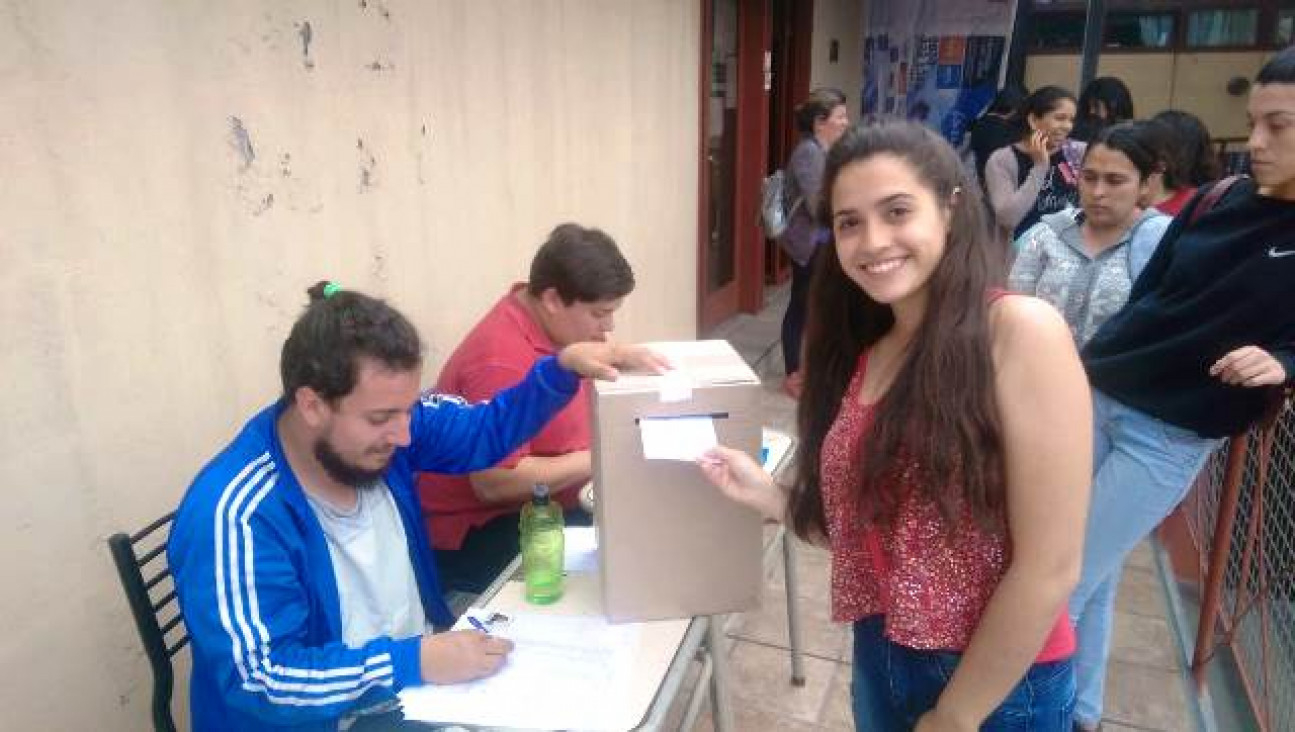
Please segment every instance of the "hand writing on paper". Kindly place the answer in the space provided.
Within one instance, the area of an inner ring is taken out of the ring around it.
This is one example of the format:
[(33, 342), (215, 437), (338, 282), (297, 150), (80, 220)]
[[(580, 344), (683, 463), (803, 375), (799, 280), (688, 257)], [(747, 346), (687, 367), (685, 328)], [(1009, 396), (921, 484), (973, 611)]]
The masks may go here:
[(613, 381), (617, 379), (621, 368), (659, 374), (669, 369), (671, 365), (666, 357), (644, 346), (591, 341), (571, 344), (562, 349), (558, 356), (561, 366), (585, 377)]
[(460, 630), (422, 636), (420, 658), (421, 675), (425, 683), (440, 684), (462, 683), (492, 675), (500, 669), (513, 648), (513, 643), (507, 639), (489, 635), (475, 630)]
[(705, 477), (730, 499), (754, 509), (766, 518), (781, 522), (786, 512), (786, 495), (774, 482), (772, 478), (752, 457), (740, 451), (718, 445), (704, 453), (697, 461)]
[(1261, 348), (1251, 345), (1233, 350), (1214, 363), (1210, 369), (1210, 375), (1218, 378), (1227, 384), (1249, 388), (1284, 384), (1288, 377), (1281, 363), (1268, 352)]

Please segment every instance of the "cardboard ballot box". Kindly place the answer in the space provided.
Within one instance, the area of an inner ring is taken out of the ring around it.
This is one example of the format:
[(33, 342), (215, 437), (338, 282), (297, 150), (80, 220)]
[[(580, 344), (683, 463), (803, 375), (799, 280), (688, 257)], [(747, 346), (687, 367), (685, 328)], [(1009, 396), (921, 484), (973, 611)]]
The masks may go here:
[[(642, 421), (666, 418), (710, 418), (719, 443), (758, 456), (762, 434), (758, 410), (760, 381), (726, 340), (648, 344), (669, 357), (676, 369), (665, 376), (624, 374), (615, 382), (595, 381), (593, 464), (603, 609), (612, 621), (679, 618), (747, 610), (758, 605), (761, 585), (762, 519), (755, 511), (730, 501), (708, 482), (691, 459), (645, 459)], [(667, 439), (684, 432), (685, 421), (697, 427), (698, 419), (650, 424), (666, 429)]]

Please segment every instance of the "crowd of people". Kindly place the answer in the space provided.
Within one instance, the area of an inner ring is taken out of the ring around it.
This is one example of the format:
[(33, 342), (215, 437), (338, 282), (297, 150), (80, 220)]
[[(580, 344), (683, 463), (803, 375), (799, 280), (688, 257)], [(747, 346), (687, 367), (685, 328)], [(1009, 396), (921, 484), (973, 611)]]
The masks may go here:
[[(702, 469), (721, 491), (832, 551), (832, 617), (854, 625), (853, 708), (859, 730), (1093, 730), (1100, 727), (1116, 585), (1127, 554), (1176, 506), (1219, 439), (1243, 431), (1259, 418), (1273, 390), (1295, 379), (1295, 52), (1279, 52), (1259, 73), (1248, 102), (1250, 177), (1221, 179), (1207, 131), (1195, 116), (1176, 110), (1135, 121), (1131, 96), (1119, 79), (1098, 79), (1078, 100), (1066, 89), (1004, 90), (972, 129), (973, 165), (965, 166), (933, 132), (909, 122), (884, 121), (852, 129), (828, 152), (819, 220), (832, 232), (811, 281), (799, 412), (798, 474), (780, 486), (743, 453), (719, 447), (706, 456)], [(1001, 233), (1011, 231), (1012, 252), (1000, 250)], [(997, 277), (1010, 261), (1005, 290)]]
[[(854, 627), (852, 703), (858, 730), (1091, 730), (1099, 726), (1116, 582), (1126, 556), (1176, 504), (1219, 439), (1243, 430), (1261, 414), (1270, 387), (1291, 383), (1295, 366), (1295, 48), (1265, 64), (1249, 96), (1251, 175), (1220, 181), (1205, 126), (1175, 110), (1135, 121), (1129, 91), (1115, 79), (1099, 79), (1078, 98), (1058, 87), (1004, 92), (972, 132), (976, 163), (969, 167), (943, 139), (917, 122), (879, 119), (848, 128), (844, 96), (827, 89), (813, 93), (797, 115), (804, 138), (789, 161), (798, 209), (785, 247), (795, 263), (783, 345), (799, 430), (795, 476), (781, 486), (746, 453), (718, 446), (698, 466), (722, 493), (831, 551), (831, 616)], [(330, 283), (315, 285), (280, 354), (281, 392), (195, 477), (176, 514), (168, 555), (194, 654), (190, 697), (194, 729), (398, 729), (405, 726), (395, 693), (408, 685), (461, 683), (497, 672), (512, 651), (509, 642), (477, 631), (451, 631), (444, 590), (478, 591), (517, 551), (517, 515), (533, 483), (548, 483), (573, 522), (588, 522), (574, 494), (591, 476), (587, 378), (615, 379), (624, 366), (661, 372), (670, 365), (648, 349), (610, 342), (614, 314), (636, 286), (632, 269), (608, 234), (564, 223), (536, 250), (528, 281), (512, 285), (455, 350), (433, 390), (421, 390), (422, 342), (414, 325), (386, 302)]]

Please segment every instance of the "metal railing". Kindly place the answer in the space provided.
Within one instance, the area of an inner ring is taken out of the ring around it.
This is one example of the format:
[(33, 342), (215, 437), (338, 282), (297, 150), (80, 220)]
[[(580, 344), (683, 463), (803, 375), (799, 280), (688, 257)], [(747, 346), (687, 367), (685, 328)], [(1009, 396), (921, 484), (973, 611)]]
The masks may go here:
[(1199, 690), (1205, 687), (1207, 670), (1225, 648), (1230, 652), (1254, 717), (1262, 730), (1295, 730), (1295, 405), (1286, 394), (1274, 399), (1266, 418), (1245, 434), (1234, 437), (1212, 455), (1183, 504), (1182, 511), (1199, 563), (1203, 581), (1199, 624), (1190, 670)]

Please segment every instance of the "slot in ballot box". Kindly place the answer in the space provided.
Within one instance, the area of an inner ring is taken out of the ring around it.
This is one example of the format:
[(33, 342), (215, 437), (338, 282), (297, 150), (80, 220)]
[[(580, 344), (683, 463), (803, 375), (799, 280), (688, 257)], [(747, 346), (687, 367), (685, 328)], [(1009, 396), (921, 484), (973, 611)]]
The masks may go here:
[(730, 501), (706, 481), (694, 461), (683, 459), (646, 459), (642, 420), (710, 418), (719, 443), (757, 456), (762, 442), (759, 412), (760, 380), (726, 340), (647, 344), (669, 357), (676, 370), (664, 375), (623, 374), (616, 382), (595, 381), (593, 460), (594, 482), (599, 488), (595, 511), (604, 612), (611, 621), (649, 620), (719, 614), (752, 609), (759, 603), (761, 581), (762, 521), (757, 512)]

